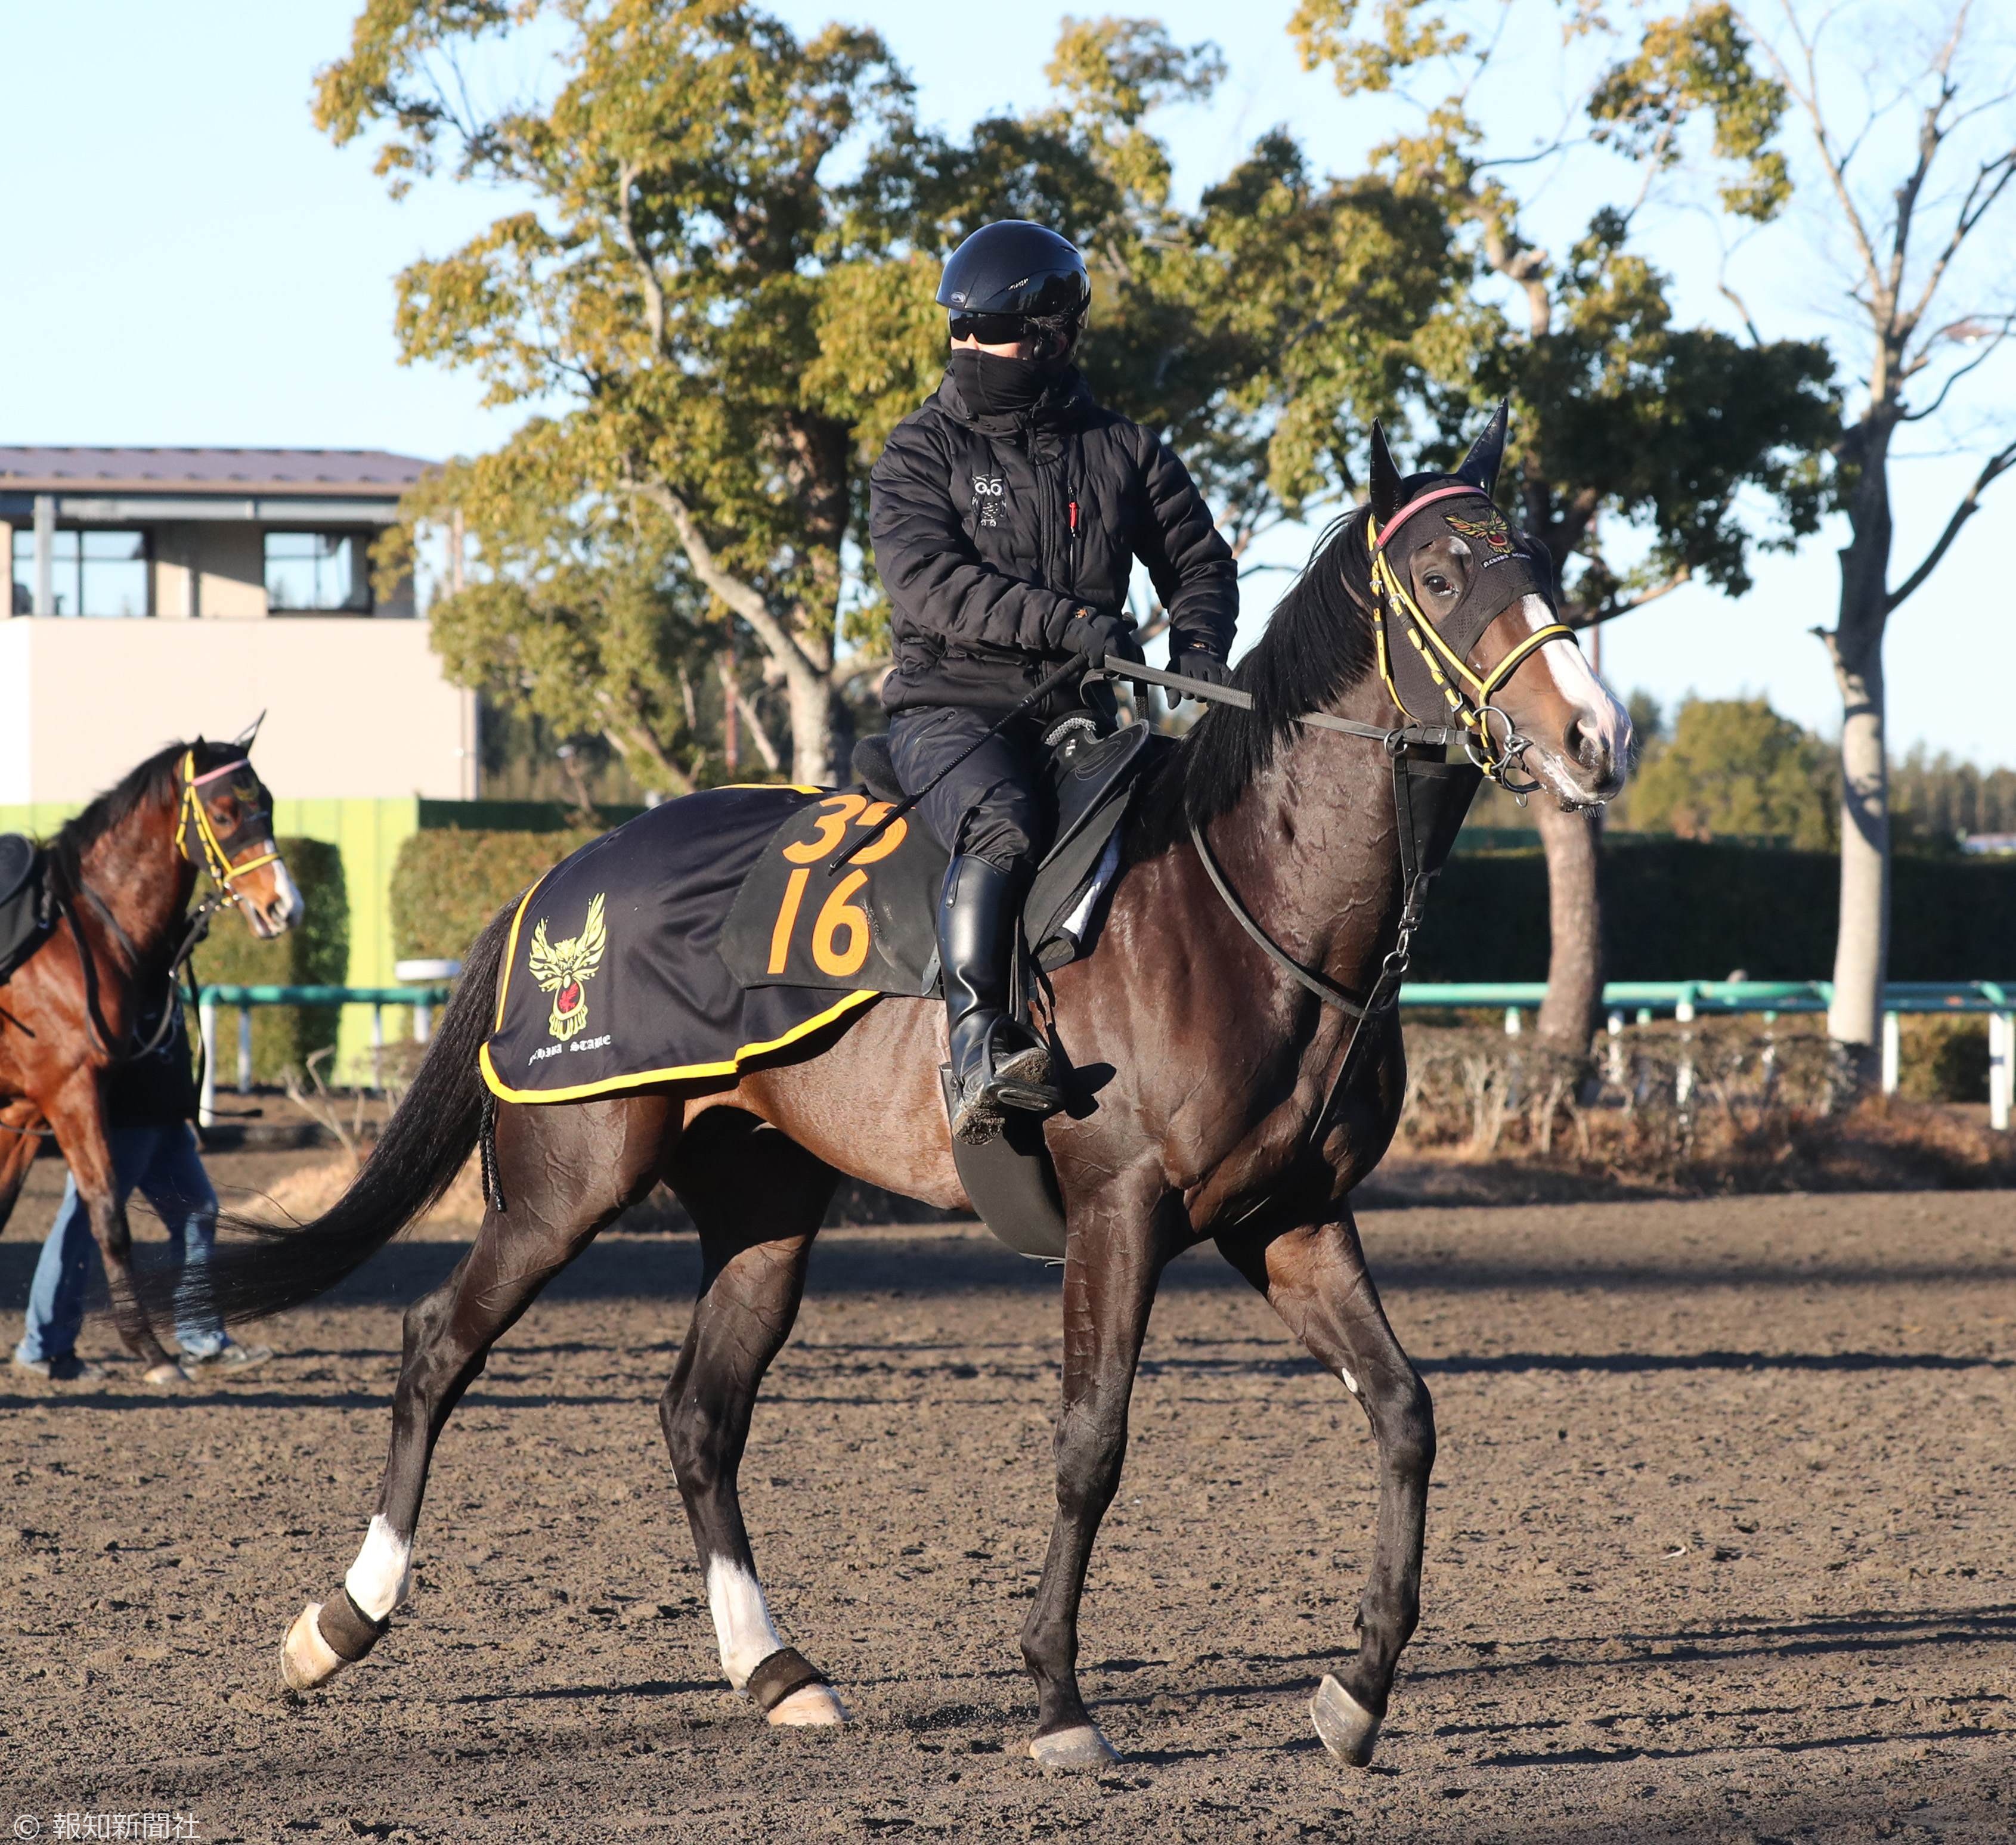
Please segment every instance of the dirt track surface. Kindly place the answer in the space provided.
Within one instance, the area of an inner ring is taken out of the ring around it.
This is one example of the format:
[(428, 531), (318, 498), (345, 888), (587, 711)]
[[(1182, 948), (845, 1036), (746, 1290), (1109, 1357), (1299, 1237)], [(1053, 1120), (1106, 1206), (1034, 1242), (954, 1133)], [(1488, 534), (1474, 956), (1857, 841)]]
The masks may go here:
[[(1021, 1756), (1033, 1704), (1013, 1645), (1046, 1538), (1058, 1337), (1055, 1282), (974, 1232), (846, 1231), (823, 1238), (799, 1332), (773, 1372), (743, 1472), (748, 1516), (779, 1624), (838, 1682), (860, 1721), (844, 1734), (768, 1732), (723, 1685), (653, 1414), (697, 1268), (689, 1243), (617, 1238), (591, 1250), (502, 1346), (444, 1439), (421, 1530), (415, 1600), (372, 1659), (300, 1708), (275, 1696), (278, 1642), (304, 1599), (336, 1584), (361, 1538), (387, 1437), (399, 1309), (459, 1253), (440, 1241), (389, 1250), (334, 1300), (271, 1329), (283, 1356), (234, 1386), (162, 1400), (125, 1364), (96, 1392), (0, 1383), (5, 1681), (0, 1691), (0, 1836), (16, 1812), (185, 1811), (208, 1839), (941, 1839), (2004, 1841), (2016, 1834), (2016, 1584), (2011, 1543), (2016, 1197), (2003, 1194), (1373, 1213), (1364, 1232), (1395, 1322), (1430, 1381), (1441, 1426), (1421, 1632), (1408, 1653), (1375, 1769), (1341, 1770), (1315, 1743), (1305, 1710), (1317, 1674), (1348, 1648), (1373, 1513), (1370, 1452), (1359, 1414), (1208, 1252), (1172, 1269), (1147, 1343), (1126, 1478), (1095, 1557), (1082, 1650), (1087, 1696), (1125, 1760), (1096, 1780), (1047, 1778)], [(0, 1304), (18, 1309), (34, 1251), (18, 1224), (0, 1247)]]

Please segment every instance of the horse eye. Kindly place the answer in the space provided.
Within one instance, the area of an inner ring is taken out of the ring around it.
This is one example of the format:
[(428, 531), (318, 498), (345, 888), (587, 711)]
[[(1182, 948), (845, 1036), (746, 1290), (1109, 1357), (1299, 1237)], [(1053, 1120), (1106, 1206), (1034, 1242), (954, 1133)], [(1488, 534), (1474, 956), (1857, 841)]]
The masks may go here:
[(1433, 592), (1440, 595), (1450, 593), (1452, 587), (1448, 579), (1438, 573), (1429, 573), (1425, 578), (1426, 585)]

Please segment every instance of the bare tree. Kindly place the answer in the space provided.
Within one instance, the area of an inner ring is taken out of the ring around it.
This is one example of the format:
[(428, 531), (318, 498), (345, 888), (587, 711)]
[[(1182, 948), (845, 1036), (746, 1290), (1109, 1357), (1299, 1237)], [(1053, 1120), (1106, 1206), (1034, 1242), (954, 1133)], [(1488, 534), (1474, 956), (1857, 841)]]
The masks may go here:
[[(1829, 1032), (1853, 1057), (1865, 1081), (1873, 1073), (1888, 954), (1891, 845), (1883, 645), (1888, 617), (1929, 581), (1993, 481), (2016, 462), (2016, 441), (1996, 438), (1927, 551), (1899, 579), (1894, 577), (1891, 469), (1899, 432), (1945, 413), (2007, 337), (2016, 314), (2005, 272), (1985, 270), (1984, 230), (2009, 197), (2016, 167), (2016, 116), (2008, 45), (1993, 43), (1969, 0), (1938, 19), (1924, 5), (1852, 8), (1782, 0), (1775, 13), (1754, 7), (1738, 15), (1802, 124), (1827, 223), (1850, 251), (1847, 298), (1861, 351), (1855, 371), (1860, 398), (1845, 420), (1835, 455), (1837, 502), (1849, 522), (1834, 627), (1813, 631), (1827, 649), (1843, 703), (1841, 907)], [(1840, 33), (1859, 23), (1881, 53), (1875, 78), (1838, 52)], [(1896, 117), (1908, 116), (1910, 134), (1885, 131)]]

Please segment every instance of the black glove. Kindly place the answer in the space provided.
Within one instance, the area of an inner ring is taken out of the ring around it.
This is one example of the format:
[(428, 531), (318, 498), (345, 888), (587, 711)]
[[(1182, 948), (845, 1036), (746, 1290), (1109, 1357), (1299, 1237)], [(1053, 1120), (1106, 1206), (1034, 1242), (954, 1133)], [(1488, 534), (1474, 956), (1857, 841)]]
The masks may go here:
[[(1210, 648), (1193, 646), (1186, 648), (1172, 646), (1169, 671), (1209, 685), (1224, 686), (1231, 684), (1232, 671), (1227, 662)], [(1172, 707), (1183, 700), (1184, 694), (1173, 688), (1167, 688), (1165, 693)]]
[(1078, 612), (1066, 625), (1060, 642), (1066, 649), (1084, 656), (1095, 667), (1108, 660), (1129, 660), (1145, 665), (1145, 656), (1129, 624), (1121, 616), (1085, 609)]

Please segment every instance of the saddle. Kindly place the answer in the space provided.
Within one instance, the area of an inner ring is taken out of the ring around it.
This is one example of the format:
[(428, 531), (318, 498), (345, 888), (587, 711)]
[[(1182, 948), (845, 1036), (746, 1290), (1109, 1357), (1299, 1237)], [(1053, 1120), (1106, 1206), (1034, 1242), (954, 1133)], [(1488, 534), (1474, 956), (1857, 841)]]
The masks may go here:
[[(742, 879), (722, 935), (719, 953), (741, 985), (928, 996), (939, 991), (934, 915), (949, 856), (912, 818), (900, 822), (835, 872), (833, 861), (903, 797), (888, 757), (886, 737), (862, 739), (851, 759), (860, 792), (819, 802), (831, 818), (794, 811)], [(1145, 725), (1134, 725), (1100, 740), (1088, 730), (1051, 753), (1050, 771), (1058, 824), (1024, 903), (1022, 934), (1033, 966), (1048, 972), (1085, 952), (1096, 929), (1099, 897), (1118, 863), (1118, 827), (1141, 771), (1152, 758), (1156, 741)], [(849, 912), (866, 919), (862, 937), (850, 933)]]
[[(1049, 763), (1058, 824), (1024, 905), (1022, 934), (1029, 960), (1045, 972), (1064, 965), (1085, 951), (1094, 933), (1103, 897), (1118, 868), (1121, 825), (1144, 769), (1173, 743), (1136, 723), (1101, 739), (1091, 722), (1072, 718), (1052, 732)], [(1066, 1225), (1061, 1195), (1039, 1117), (1010, 1110), (999, 1133), (981, 1146), (954, 1140), (953, 1159), (968, 1198), (999, 1239), (1019, 1253), (1044, 1261), (1060, 1261), (1066, 1253)], [(905, 796), (893, 768), (886, 735), (857, 742), (851, 765), (866, 791), (881, 800), (899, 803)], [(1026, 1008), (1024, 965), (1018, 956), (1014, 1000), (1018, 1012)], [(941, 1081), (951, 1106), (949, 1066), (941, 1067)], [(935, 861), (941, 879), (944, 854)]]
[(45, 879), (46, 855), (29, 839), (20, 834), (0, 834), (0, 983), (5, 983), (49, 934), (52, 923), (52, 912)]

